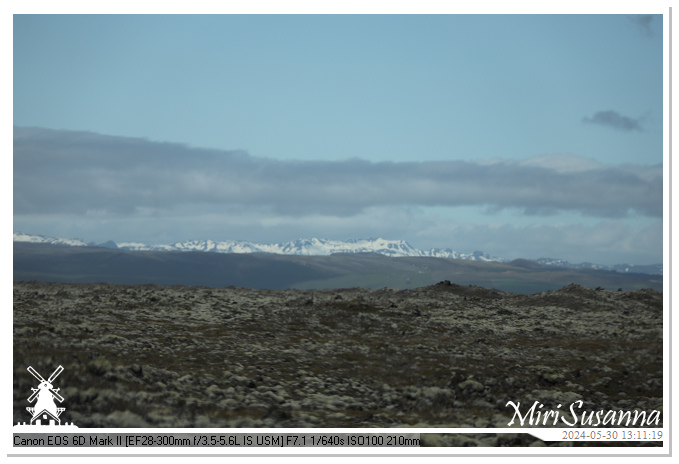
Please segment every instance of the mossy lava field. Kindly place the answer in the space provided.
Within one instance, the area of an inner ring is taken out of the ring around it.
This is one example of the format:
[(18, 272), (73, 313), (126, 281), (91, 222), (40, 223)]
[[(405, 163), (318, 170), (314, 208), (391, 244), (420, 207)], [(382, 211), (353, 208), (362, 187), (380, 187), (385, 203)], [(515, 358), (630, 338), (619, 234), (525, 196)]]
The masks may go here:
[[(64, 399), (62, 420), (84, 427), (224, 428), (253, 427), (316, 428), (415, 427), (507, 427), (515, 411), (507, 402), (519, 402), (525, 410), (537, 400), (545, 410), (561, 408), (566, 415), (569, 405), (582, 400), (579, 411), (661, 411), (663, 407), (663, 295), (653, 290), (613, 291), (571, 285), (555, 291), (523, 295), (445, 282), (416, 289), (264, 290), (170, 286), (15, 282), (13, 304), (14, 423), (29, 421), (28, 399), (38, 382), (27, 370), (29, 365), (47, 377), (60, 365), (65, 369), (53, 383)], [(525, 435), (430, 436), (429, 444), (445, 446), (510, 446), (547, 445)]]

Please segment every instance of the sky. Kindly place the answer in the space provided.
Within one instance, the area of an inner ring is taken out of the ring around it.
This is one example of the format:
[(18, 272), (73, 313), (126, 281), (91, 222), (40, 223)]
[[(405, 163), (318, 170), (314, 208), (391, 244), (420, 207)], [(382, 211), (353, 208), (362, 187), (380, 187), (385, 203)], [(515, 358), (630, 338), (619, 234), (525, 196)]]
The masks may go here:
[(191, 239), (244, 240), (267, 243), (314, 237), (340, 239), (379, 237), (406, 241), (419, 248), (441, 247), (463, 252), (478, 250), (507, 259), (551, 257), (576, 262), (648, 264), (663, 262), (663, 15), (561, 15), (15, 15), (13, 19), (13, 230), (97, 242), (172, 243)]

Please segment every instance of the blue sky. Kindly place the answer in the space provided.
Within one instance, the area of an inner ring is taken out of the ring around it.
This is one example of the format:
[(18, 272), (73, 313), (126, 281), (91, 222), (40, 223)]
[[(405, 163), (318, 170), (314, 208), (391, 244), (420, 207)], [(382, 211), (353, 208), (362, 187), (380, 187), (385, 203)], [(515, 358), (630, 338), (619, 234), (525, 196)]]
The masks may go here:
[(556, 257), (575, 261), (644, 264), (663, 261), (662, 175), (663, 163), (663, 15), (467, 15), (287, 16), (185, 15), (171, 16), (67, 15), (53, 16), (17, 15), (13, 20), (14, 228), (23, 232), (99, 241), (137, 241), (163, 243), (191, 239), (282, 241), (313, 236), (337, 239), (379, 237), (403, 239), (418, 247), (448, 247), (463, 252), (477, 250), (508, 258)]

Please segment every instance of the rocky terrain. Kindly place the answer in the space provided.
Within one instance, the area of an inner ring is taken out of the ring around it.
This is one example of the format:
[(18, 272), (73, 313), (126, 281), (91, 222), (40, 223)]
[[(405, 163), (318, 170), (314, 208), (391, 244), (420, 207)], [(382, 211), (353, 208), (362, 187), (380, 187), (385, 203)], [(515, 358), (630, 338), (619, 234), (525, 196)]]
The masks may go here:
[[(614, 291), (571, 285), (556, 291), (522, 295), (445, 282), (417, 289), (268, 290), (144, 285), (79, 284), (15, 282), (13, 303), (14, 365), (14, 423), (30, 420), (27, 399), (38, 384), (26, 369), (31, 365), (46, 378), (61, 364), (65, 369), (53, 384), (65, 399), (62, 419), (83, 427), (433, 427), (506, 427), (514, 413), (507, 401), (530, 405), (536, 400), (552, 409), (583, 399), (583, 411), (614, 410), (663, 410), (662, 294), (652, 290)], [(442, 446), (503, 446), (554, 445), (518, 433), (459, 436), (430, 435), (423, 443)]]

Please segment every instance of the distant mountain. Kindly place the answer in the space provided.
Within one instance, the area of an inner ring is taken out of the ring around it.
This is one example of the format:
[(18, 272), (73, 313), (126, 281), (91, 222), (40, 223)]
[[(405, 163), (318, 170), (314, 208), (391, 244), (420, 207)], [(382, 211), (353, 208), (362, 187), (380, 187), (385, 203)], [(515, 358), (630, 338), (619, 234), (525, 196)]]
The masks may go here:
[(42, 243), (51, 244), (74, 246), (88, 246), (89, 244), (79, 239), (70, 239), (56, 238), (48, 237), (40, 235), (32, 235), (21, 233), (14, 232), (13, 237), (13, 241), (16, 242)]
[(622, 264), (612, 265), (602, 265), (586, 262), (577, 264), (573, 264), (561, 259), (541, 258), (535, 262), (549, 266), (582, 269), (588, 269), (614, 271), (622, 273), (637, 273), (646, 274), (663, 275), (663, 264), (641, 265)]
[(502, 258), (492, 257), (482, 252), (462, 253), (447, 249), (434, 248), (427, 250), (420, 250), (401, 240), (388, 240), (380, 238), (360, 239), (355, 239), (343, 241), (329, 240), (317, 238), (309, 238), (283, 243), (261, 244), (245, 241), (226, 241), (196, 240), (165, 245), (147, 245), (139, 243), (117, 243), (119, 249), (135, 251), (197, 251), (231, 253), (265, 253), (306, 256), (326, 256), (334, 254), (357, 253), (375, 253), (392, 257), (433, 257), (462, 259), (474, 261), (497, 262), (504, 262)]
[(32, 281), (88, 283), (179, 285), (214, 287), (230, 286), (263, 289), (290, 288), (306, 289), (355, 288), (390, 288), (399, 289), (423, 287), (446, 281), (515, 293), (529, 294), (558, 289), (573, 283), (589, 288), (635, 290), (648, 287), (662, 292), (663, 276), (585, 269), (561, 268), (546, 266), (529, 260), (515, 260), (510, 263), (492, 262), (475, 262), (467, 260), (430, 257), (391, 257), (376, 253), (338, 253), (327, 256), (307, 256), (264, 253), (224, 253), (193, 251), (131, 251), (95, 246), (73, 246), (45, 243), (13, 242), (13, 281)]
[[(64, 239), (14, 232), (14, 242), (40, 243), (73, 246), (93, 246), (131, 251), (192, 251), (234, 254), (267, 253), (281, 255), (306, 256), (326, 256), (337, 254), (374, 253), (391, 257), (429, 257), (458, 259), (481, 262), (493, 262), (504, 263), (509, 261), (498, 257), (494, 257), (480, 251), (474, 251), (470, 253), (461, 253), (448, 248), (433, 248), (421, 251), (402, 240), (388, 240), (380, 238), (354, 239), (343, 241), (314, 238), (296, 240), (284, 243), (262, 244), (245, 241), (228, 241), (194, 240), (169, 244), (150, 245), (133, 242), (117, 243), (110, 241), (101, 244), (87, 243), (78, 239)], [(616, 265), (601, 265), (589, 263), (572, 264), (565, 260), (549, 258), (541, 258), (537, 260), (520, 260), (530, 263), (536, 263), (546, 266), (566, 268), (614, 271), (622, 273), (634, 273), (663, 275), (663, 264), (643, 265), (620, 264)]]

